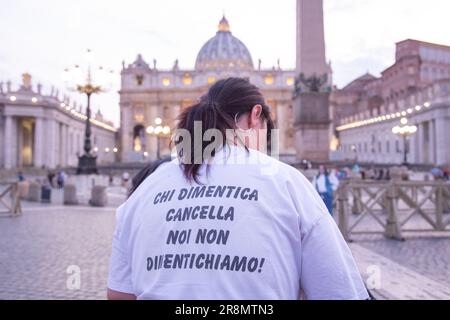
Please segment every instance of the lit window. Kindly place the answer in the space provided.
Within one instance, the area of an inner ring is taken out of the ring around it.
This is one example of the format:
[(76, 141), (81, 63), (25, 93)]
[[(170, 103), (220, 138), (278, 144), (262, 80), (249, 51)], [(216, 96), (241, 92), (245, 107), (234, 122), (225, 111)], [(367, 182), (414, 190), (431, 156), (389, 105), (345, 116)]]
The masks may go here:
[(214, 84), (216, 82), (216, 78), (212, 76), (208, 77), (208, 81), (207, 79), (209, 85)]
[(191, 85), (192, 83), (192, 78), (189, 74), (185, 74), (183, 78), (183, 81), (184, 85)]
[(162, 81), (163, 85), (167, 87), (168, 86), (169, 86), (171, 82), (169, 78), (164, 78)]
[(270, 85), (272, 85), (274, 82), (274, 78), (272, 74), (268, 74), (267, 76), (266, 74), (265, 80), (265, 84)]
[(291, 86), (294, 85), (295, 80), (294, 79), (293, 77), (289, 77), (286, 82), (287, 84), (287, 85)]

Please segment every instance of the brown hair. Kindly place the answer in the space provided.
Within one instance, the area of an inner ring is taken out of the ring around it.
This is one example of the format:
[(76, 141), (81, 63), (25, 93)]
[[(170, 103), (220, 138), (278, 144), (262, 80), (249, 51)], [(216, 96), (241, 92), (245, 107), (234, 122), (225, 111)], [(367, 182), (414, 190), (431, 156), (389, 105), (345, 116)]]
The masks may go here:
[[(270, 151), (271, 131), (274, 127), (270, 112), (269, 106), (265, 103), (265, 99), (257, 87), (251, 84), (247, 79), (241, 78), (228, 78), (217, 82), (210, 88), (207, 94), (202, 97), (198, 103), (188, 108), (180, 115), (177, 130), (183, 129), (188, 131), (190, 135), (190, 152), (184, 152), (177, 147), (181, 143), (182, 139), (175, 137), (174, 143), (177, 148), (178, 156), (185, 159), (182, 162), (183, 171), (187, 180), (198, 182), (199, 170), (202, 164), (197, 161), (194, 148), (199, 146), (194, 146), (194, 122), (201, 122), (202, 132), (206, 132), (210, 129), (216, 129), (220, 131), (224, 139), (222, 141), (222, 148), (226, 143), (226, 130), (233, 129), (237, 129), (236, 124), (236, 120), (238, 117), (251, 112), (254, 106), (258, 105), (262, 105), (262, 112), (261, 117), (267, 121), (267, 145), (268, 151)], [(215, 142), (202, 141), (202, 154), (206, 147)], [(204, 161), (208, 159), (201, 159)]]

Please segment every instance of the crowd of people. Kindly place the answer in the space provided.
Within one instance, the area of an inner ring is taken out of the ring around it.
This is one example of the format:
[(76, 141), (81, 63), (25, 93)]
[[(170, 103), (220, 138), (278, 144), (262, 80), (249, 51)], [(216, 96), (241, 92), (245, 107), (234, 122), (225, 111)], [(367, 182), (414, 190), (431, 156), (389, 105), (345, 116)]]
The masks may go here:
[[(60, 189), (64, 188), (65, 182), (67, 178), (67, 176), (66, 172), (62, 169), (56, 171), (50, 170), (47, 173), (46, 179), (42, 181), (39, 178), (39, 181), (43, 182), (43, 185), (52, 188), (56, 188)], [(27, 180), (27, 179), (23, 171), (18, 171), (17, 175), (17, 179), (19, 182), (23, 182)]]

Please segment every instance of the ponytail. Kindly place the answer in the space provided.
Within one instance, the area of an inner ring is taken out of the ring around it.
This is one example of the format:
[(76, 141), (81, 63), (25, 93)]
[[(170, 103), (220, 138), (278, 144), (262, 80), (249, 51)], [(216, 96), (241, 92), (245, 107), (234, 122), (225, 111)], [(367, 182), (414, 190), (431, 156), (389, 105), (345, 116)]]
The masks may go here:
[[(267, 144), (270, 152), (271, 131), (274, 127), (269, 108), (266, 104), (262, 95), (257, 87), (251, 84), (248, 80), (241, 78), (229, 78), (217, 82), (211, 87), (206, 95), (201, 98), (199, 102), (183, 111), (179, 118), (179, 122), (176, 130), (174, 142), (178, 156), (181, 161), (184, 174), (188, 181), (194, 181), (198, 183), (199, 173), (200, 167), (209, 159), (203, 159), (204, 152), (207, 147), (213, 146), (215, 151), (222, 148), (226, 145), (226, 131), (230, 129), (236, 129), (236, 118), (241, 115), (251, 112), (255, 105), (262, 105), (262, 116), (267, 122), (268, 131), (267, 138)], [(222, 137), (211, 142), (201, 140), (201, 150), (194, 140), (196, 127), (199, 122), (201, 124), (202, 134), (211, 129), (219, 130)], [(176, 132), (181, 132), (184, 131), (187, 135), (180, 134), (178, 137)], [(184, 139), (190, 139), (189, 143), (185, 143)], [(189, 150), (185, 149), (187, 144)], [(212, 157), (215, 155), (213, 150)]]

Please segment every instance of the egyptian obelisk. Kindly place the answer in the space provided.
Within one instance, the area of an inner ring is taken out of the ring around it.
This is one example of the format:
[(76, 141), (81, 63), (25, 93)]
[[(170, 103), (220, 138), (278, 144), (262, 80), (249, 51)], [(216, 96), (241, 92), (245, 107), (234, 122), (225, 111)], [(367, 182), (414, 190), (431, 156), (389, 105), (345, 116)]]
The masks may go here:
[(330, 140), (331, 133), (330, 129), (329, 94), (331, 86), (331, 68), (326, 64), (323, 6), (323, 0), (297, 0), (297, 58), (296, 68), (297, 76), (294, 98), (295, 130), (295, 143), (298, 160), (308, 160), (316, 162), (324, 162), (329, 160)]

